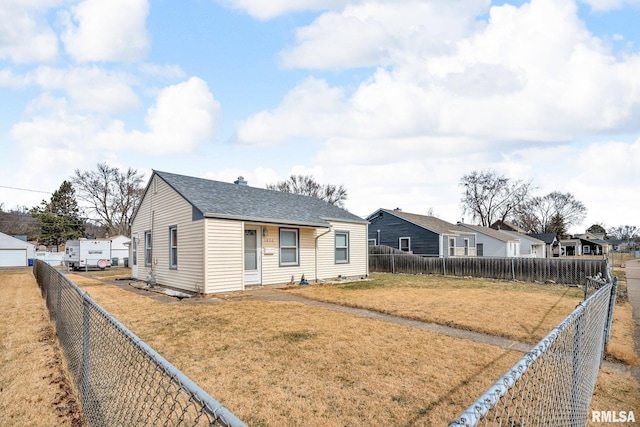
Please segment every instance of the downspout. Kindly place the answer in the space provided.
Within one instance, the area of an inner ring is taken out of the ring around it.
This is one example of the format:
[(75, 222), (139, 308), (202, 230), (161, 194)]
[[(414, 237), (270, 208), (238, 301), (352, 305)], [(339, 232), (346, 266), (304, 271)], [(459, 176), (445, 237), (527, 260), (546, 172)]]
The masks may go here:
[(332, 225), (330, 225), (326, 232), (323, 233), (315, 237), (315, 279), (316, 285), (318, 282), (318, 242), (319, 238), (327, 234), (332, 231)]

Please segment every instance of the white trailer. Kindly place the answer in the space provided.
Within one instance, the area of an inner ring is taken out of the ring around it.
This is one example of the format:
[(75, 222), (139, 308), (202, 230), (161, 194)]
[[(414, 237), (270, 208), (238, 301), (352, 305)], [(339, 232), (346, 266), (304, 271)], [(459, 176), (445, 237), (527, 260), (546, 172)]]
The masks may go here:
[(76, 270), (81, 269), (104, 269), (110, 266), (111, 246), (111, 240), (79, 239), (81, 240), (69, 240), (66, 242), (65, 257), (65, 263), (68, 269)]

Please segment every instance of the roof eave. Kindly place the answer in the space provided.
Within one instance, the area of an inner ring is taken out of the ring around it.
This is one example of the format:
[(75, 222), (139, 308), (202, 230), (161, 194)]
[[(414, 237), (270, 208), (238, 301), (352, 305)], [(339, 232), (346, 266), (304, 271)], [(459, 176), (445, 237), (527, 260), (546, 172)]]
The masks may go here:
[(310, 222), (286, 219), (272, 218), (240, 215), (213, 213), (205, 213), (204, 218), (221, 219), (226, 219), (240, 221), (244, 221), (268, 224), (291, 225), (318, 228), (327, 228), (331, 226), (331, 224), (327, 222)]
[(347, 223), (364, 224), (370, 224), (370, 222), (366, 220), (362, 219), (346, 219), (342, 218), (326, 217), (319, 217), (323, 220), (333, 222), (343, 222)]

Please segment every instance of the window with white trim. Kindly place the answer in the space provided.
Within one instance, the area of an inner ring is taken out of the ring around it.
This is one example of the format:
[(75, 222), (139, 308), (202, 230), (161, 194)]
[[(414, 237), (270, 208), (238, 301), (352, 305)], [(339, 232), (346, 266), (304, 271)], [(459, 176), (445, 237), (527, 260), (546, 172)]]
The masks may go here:
[(145, 231), (144, 234), (144, 265), (148, 267), (152, 266), (152, 236), (151, 231)]
[(299, 265), (299, 240), (298, 229), (283, 229), (285, 228), (279, 230), (279, 238), (280, 266), (295, 266)]
[(376, 239), (368, 239), (368, 246), (376, 246), (376, 244), (377, 246)]
[(175, 225), (169, 227), (169, 269), (178, 269), (178, 243), (177, 226)]
[(464, 255), (467, 256), (469, 255), (469, 240), (470, 239), (466, 238), (464, 240)]
[(349, 232), (337, 231), (335, 233), (335, 263), (349, 263)]
[(132, 239), (132, 264), (133, 266), (137, 266), (138, 246), (138, 235), (136, 234), (135, 233)]
[(455, 256), (455, 247), (456, 243), (455, 238), (451, 237), (453, 238), (449, 238), (449, 255), (451, 256)]
[(409, 252), (411, 249), (410, 241), (410, 237), (403, 237), (399, 238), (399, 249), (405, 252)]

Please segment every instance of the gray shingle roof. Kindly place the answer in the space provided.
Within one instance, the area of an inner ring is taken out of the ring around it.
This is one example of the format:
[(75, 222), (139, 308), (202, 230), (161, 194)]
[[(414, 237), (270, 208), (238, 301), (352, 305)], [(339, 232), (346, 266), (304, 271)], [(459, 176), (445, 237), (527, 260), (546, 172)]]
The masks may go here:
[(410, 213), (397, 210), (380, 209), (368, 217), (370, 219), (379, 213), (380, 211), (385, 212), (406, 220), (412, 223), (441, 235), (456, 235), (461, 233), (464, 234), (473, 234), (473, 232), (457, 225), (440, 219), (436, 217)]
[(552, 244), (557, 237), (556, 233), (529, 233), (528, 235), (544, 242), (547, 244)]
[(316, 198), (277, 191), (193, 177), (158, 171), (153, 173), (162, 179), (206, 217), (226, 218), (261, 222), (324, 227), (329, 225), (328, 220), (333, 220), (362, 223), (368, 222), (343, 209)]
[(516, 240), (518, 239), (515, 236), (501, 232), (502, 231), (492, 229), (492, 228), (482, 226), (467, 224), (463, 224), (460, 226), (466, 227), (479, 233), (484, 234), (498, 240), (505, 242)]

